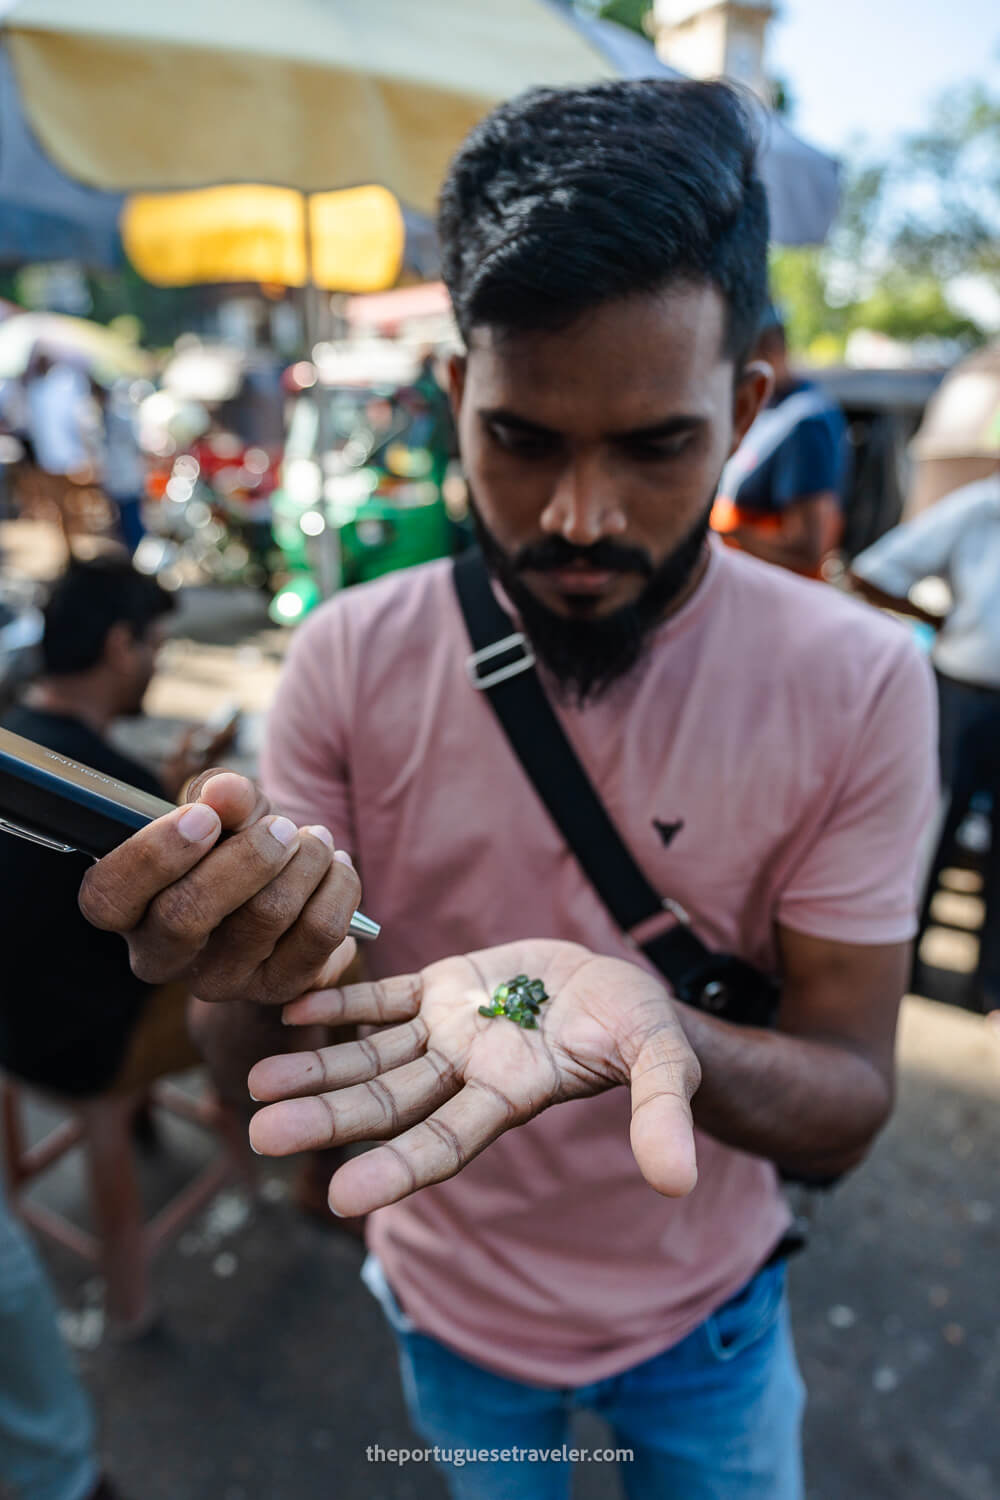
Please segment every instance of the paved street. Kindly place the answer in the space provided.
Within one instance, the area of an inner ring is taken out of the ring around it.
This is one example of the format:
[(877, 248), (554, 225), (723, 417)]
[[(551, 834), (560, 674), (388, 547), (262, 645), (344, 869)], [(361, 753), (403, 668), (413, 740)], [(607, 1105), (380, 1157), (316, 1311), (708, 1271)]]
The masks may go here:
[[(792, 1267), (791, 1283), (801, 1360), (810, 1391), (806, 1441), (810, 1500), (994, 1500), (1000, 1489), (1000, 1333), (995, 1315), (1000, 1244), (1000, 1050), (972, 1014), (919, 997), (906, 1001), (901, 1038), (901, 1088), (896, 1116), (864, 1168), (820, 1206), (812, 1246)], [(344, 1236), (300, 1219), (287, 1200), (290, 1166), (264, 1162), (256, 1204), (228, 1191), (160, 1258), (156, 1279), (163, 1315), (160, 1329), (134, 1345), (118, 1346), (103, 1337), (99, 1286), (79, 1262), (46, 1246), (44, 1252), (66, 1311), (65, 1322), (100, 1410), (106, 1451), (131, 1500), (430, 1500), (444, 1490), (425, 1465), (371, 1465), (365, 1447), (410, 1444), (387, 1331), (376, 1306), (357, 1279), (362, 1251)], [(179, 725), (235, 698), (252, 714), (238, 763), (253, 765), (255, 714), (266, 705), (287, 639), (269, 627), (259, 598), (205, 593), (187, 599), (145, 722), (127, 733), (130, 743), (159, 754)], [(935, 934), (931, 955), (942, 986), (959, 987), (969, 962), (977, 907), (974, 878), (962, 876), (945, 900), (955, 929)], [(204, 1147), (190, 1127), (171, 1124), (161, 1152), (145, 1163), (150, 1200), (160, 1199), (200, 1158)], [(85, 1192), (78, 1167), (69, 1163), (50, 1175), (41, 1192), (86, 1222)], [(580, 1473), (574, 1500), (616, 1496), (609, 1471), (595, 1465)]]
[[(1000, 1474), (1000, 1435), (993, 1417), (1000, 1403), (1000, 1337), (994, 1315), (1000, 1236), (995, 1187), (1000, 1177), (999, 1047), (989, 1054), (977, 1019), (924, 1000), (910, 1000), (903, 1020), (901, 1097), (895, 1119), (864, 1169), (823, 1205), (812, 1246), (792, 1267), (791, 1286), (801, 1359), (811, 1395), (806, 1432), (810, 1500), (995, 1500)], [(107, 1451), (135, 1500), (431, 1500), (443, 1490), (426, 1466), (371, 1466), (365, 1446), (399, 1447), (412, 1442), (401, 1403), (389, 1337), (377, 1307), (359, 1282), (360, 1247), (301, 1219), (287, 1201), (288, 1166), (267, 1163), (253, 1213), (238, 1193), (228, 1192), (159, 1261), (156, 1280), (163, 1313), (162, 1329), (132, 1347), (100, 1341), (99, 1288), (76, 1261), (45, 1248), (88, 1379), (100, 1405)], [(186, 1127), (174, 1126), (164, 1156), (147, 1171), (154, 1201), (200, 1158), (198, 1143)], [(65, 1171), (45, 1191), (87, 1220), (78, 1172)], [(594, 1466), (580, 1474), (575, 1500), (614, 1496), (608, 1470)]]

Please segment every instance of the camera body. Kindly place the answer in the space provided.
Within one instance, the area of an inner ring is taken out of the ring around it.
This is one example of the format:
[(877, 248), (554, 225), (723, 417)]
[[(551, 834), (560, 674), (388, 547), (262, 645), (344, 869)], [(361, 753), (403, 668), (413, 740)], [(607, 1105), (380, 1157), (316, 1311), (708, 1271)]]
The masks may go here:
[(673, 986), (678, 999), (698, 1009), (735, 1024), (767, 1028), (775, 1025), (780, 999), (780, 987), (774, 978), (733, 955), (706, 950), (704, 960), (696, 965)]
[(0, 729), (0, 828), (61, 852), (77, 850), (98, 860), (151, 821), (171, 811), (174, 805), (10, 732)]

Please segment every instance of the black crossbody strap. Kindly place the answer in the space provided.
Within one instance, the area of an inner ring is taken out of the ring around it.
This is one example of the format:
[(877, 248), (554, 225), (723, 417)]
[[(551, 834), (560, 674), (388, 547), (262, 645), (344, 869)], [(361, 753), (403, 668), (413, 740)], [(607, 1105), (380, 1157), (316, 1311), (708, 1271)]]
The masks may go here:
[[(474, 652), (469, 663), (471, 679), (488, 697), (515, 753), (587, 877), (624, 933), (663, 910), (664, 904), (627, 849), (557, 719), (538, 679), (529, 645), (497, 601), (479, 551), (465, 553), (454, 565), (454, 583)], [(770, 977), (731, 955), (713, 953), (684, 921), (661, 935), (638, 944), (682, 1000), (742, 1025), (772, 1026), (777, 1012), (778, 986)], [(804, 1244), (801, 1229), (784, 1237), (774, 1256), (785, 1256)], [(838, 1179), (797, 1179), (813, 1187), (831, 1187)]]
[[(628, 851), (546, 698), (526, 644), (495, 597), (482, 555), (476, 549), (463, 554), (454, 565), (454, 583), (475, 655), (471, 660), (473, 681), (485, 691), (517, 757), (582, 868), (617, 923), (626, 933), (664, 910), (664, 903)], [(708, 954), (707, 948), (686, 925), (679, 924), (666, 933), (640, 945), (665, 976), (676, 984)], [(494, 649), (503, 641), (504, 651)]]

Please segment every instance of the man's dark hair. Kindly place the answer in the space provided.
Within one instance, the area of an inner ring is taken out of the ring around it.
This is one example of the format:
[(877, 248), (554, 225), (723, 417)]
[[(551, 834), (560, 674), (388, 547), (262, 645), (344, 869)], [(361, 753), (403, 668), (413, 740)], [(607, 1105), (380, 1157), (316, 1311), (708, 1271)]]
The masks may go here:
[(463, 338), (477, 325), (513, 332), (567, 326), (583, 312), (608, 301), (685, 282), (709, 282), (718, 289), (728, 306), (724, 353), (741, 366), (754, 342), (767, 296), (768, 214), (764, 187), (755, 169), (757, 143), (749, 107), (735, 88), (720, 82), (635, 80), (564, 90), (533, 90), (498, 108), (474, 128), (451, 163), (438, 206), (443, 271)]
[(783, 317), (781, 311), (773, 301), (769, 300), (762, 316), (755, 345), (755, 353), (761, 357), (767, 358), (771, 354), (787, 354), (787, 335)]
[(99, 663), (111, 627), (123, 622), (129, 625), (136, 639), (143, 639), (153, 621), (175, 609), (175, 599), (153, 578), (138, 572), (127, 559), (115, 557), (83, 561), (73, 560), (51, 589), (44, 611), (43, 661), (46, 674), (62, 676), (85, 671)]

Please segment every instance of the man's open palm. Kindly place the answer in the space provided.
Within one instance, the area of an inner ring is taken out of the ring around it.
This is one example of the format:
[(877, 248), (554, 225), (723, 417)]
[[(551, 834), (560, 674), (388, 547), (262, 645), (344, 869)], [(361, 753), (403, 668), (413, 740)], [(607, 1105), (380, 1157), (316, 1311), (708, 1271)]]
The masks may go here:
[[(654, 977), (632, 963), (594, 955), (576, 944), (533, 939), (442, 961), (414, 975), (307, 994), (284, 1010), (288, 1023), (371, 1024), (385, 1027), (364, 1040), (266, 1059), (253, 1068), (248, 1081), (253, 1098), (270, 1104), (252, 1119), (251, 1140), (257, 1150), (270, 1156), (376, 1138), (391, 1142), (346, 1163), (331, 1180), (330, 1205), (340, 1215), (358, 1216), (453, 1175), (503, 1132), (532, 1118), (550, 1105), (627, 1084), (632, 1090), (631, 1145), (641, 1172), (655, 1189), (671, 1197), (688, 1193), (697, 1179), (690, 1101), (701, 1074), (666, 990)], [(504, 1016), (484, 1017), (478, 1007), (491, 1005), (496, 987), (521, 974), (542, 981), (549, 998), (540, 1005), (534, 1030)]]

